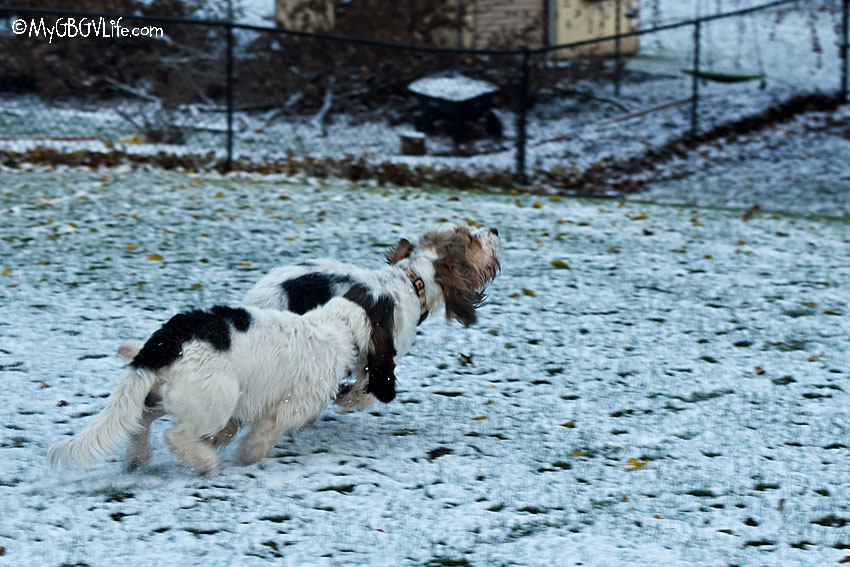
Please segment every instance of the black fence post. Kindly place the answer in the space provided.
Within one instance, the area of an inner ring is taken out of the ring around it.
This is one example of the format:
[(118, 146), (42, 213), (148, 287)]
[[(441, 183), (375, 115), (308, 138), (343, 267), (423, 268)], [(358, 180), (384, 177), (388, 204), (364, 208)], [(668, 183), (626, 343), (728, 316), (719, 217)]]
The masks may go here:
[(841, 49), (842, 64), (841, 90), (841, 99), (846, 102), (848, 95), (848, 73), (850, 73), (850, 65), (848, 61), (850, 54), (848, 50), (848, 27), (850, 24), (850, 0), (843, 0), (842, 19), (842, 35), (843, 37)]
[(622, 0), (616, 0), (615, 29), (615, 89), (614, 93), (616, 97), (620, 97), (621, 91), (622, 56), (622, 46), (621, 39), (622, 27), (621, 23), (622, 13)]
[(698, 133), (698, 112), (699, 90), (700, 49), (701, 37), (701, 20), (697, 19), (694, 23), (694, 49), (693, 58), (692, 81), (691, 128), (691, 136), (696, 137)]
[(516, 140), (516, 177), (523, 184), (526, 180), (526, 152), (527, 130), (528, 95), (529, 87), (529, 65), (530, 55), (528, 46), (524, 46), (521, 53), (520, 76), (517, 119), (516, 127), (517, 131)]
[(233, 163), (233, 53), (234, 49), (232, 20), (227, 24), (226, 68), (226, 113), (227, 133), (226, 137), (227, 155), (225, 167), (226, 171), (231, 171)]

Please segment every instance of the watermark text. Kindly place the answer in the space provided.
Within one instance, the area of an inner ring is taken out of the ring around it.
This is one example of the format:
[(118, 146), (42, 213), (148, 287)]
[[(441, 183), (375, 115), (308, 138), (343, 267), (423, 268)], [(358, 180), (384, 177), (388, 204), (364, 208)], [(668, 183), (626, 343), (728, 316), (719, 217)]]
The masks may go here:
[(15, 19), (12, 23), (13, 34), (26, 36), (32, 38), (46, 38), (50, 44), (55, 38), (62, 39), (85, 38), (93, 37), (102, 39), (147, 37), (157, 39), (164, 38), (164, 29), (153, 26), (131, 27), (124, 26), (120, 21), (124, 18), (108, 19), (103, 17), (95, 18), (87, 18), (59, 17), (52, 25), (47, 25), (44, 18), (22, 19)]

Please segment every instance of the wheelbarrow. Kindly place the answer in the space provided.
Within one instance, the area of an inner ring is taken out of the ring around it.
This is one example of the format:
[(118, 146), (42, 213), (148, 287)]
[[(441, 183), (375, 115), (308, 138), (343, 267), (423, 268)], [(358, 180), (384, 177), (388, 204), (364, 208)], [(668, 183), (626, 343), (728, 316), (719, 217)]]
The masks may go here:
[(419, 103), (419, 110), (414, 118), (414, 127), (421, 132), (432, 132), (441, 127), (446, 130), (456, 145), (463, 141), (466, 123), (477, 121), (484, 116), (487, 132), (492, 136), (501, 137), (503, 128), (500, 120), (492, 109), (494, 95), (500, 90), (497, 86), (485, 81), (474, 79), (461, 75), (451, 76), (431, 76), (422, 78), (408, 85), (408, 90), (413, 93)]

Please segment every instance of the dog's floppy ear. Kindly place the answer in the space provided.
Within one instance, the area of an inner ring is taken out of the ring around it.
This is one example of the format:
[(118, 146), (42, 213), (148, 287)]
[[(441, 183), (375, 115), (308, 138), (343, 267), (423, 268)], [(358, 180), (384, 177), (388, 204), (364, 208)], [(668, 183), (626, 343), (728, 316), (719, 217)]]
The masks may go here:
[(391, 401), (395, 398), (396, 394), (395, 386), (396, 378), (394, 374), (394, 356), (385, 349), (377, 353), (369, 353), (367, 360), (369, 380), (365, 391), (373, 395), (382, 402), (387, 403)]
[(483, 295), (474, 291), (451, 289), (445, 299), (446, 311), (447, 317), (454, 318), (467, 327), (477, 322), (476, 308), (483, 302)]
[(396, 394), (395, 387), (396, 378), (394, 374), (396, 350), (394, 346), (392, 330), (394, 305), (393, 301), (389, 296), (383, 295), (376, 299), (367, 312), (372, 326), (372, 337), (367, 360), (369, 380), (366, 392), (372, 394), (382, 402), (387, 403), (393, 400)]
[(368, 384), (365, 391), (373, 395), (382, 402), (387, 403), (393, 400), (396, 394), (395, 387), (396, 378), (394, 374), (396, 349), (393, 340), (393, 326), (394, 304), (393, 299), (387, 295), (382, 295), (375, 299), (363, 285), (354, 285), (343, 297), (361, 306), (365, 311), (369, 320), (371, 329), (371, 337), (369, 349), (367, 356), (368, 378)]
[(386, 259), (389, 264), (393, 265), (410, 256), (413, 246), (410, 241), (402, 237), (395, 246), (386, 253)]

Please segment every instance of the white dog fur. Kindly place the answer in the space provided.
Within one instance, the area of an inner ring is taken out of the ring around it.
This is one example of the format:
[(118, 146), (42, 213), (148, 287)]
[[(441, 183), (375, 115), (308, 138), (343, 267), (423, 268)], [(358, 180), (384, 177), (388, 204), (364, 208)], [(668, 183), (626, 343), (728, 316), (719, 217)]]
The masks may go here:
[[(148, 429), (152, 421), (164, 413), (175, 415), (177, 423), (165, 433), (166, 444), (179, 460), (201, 474), (210, 474), (219, 467), (215, 447), (229, 439), (215, 439), (231, 420), (251, 428), (239, 446), (239, 457), (244, 464), (260, 461), (282, 434), (313, 422), (338, 392), (340, 381), (354, 367), (371, 339), (371, 323), (365, 310), (358, 304), (338, 296), (322, 307), (302, 316), (276, 310), (215, 308), (210, 312), (196, 311), (176, 316), (150, 338), (125, 371), (103, 410), (79, 434), (52, 445), (47, 456), (54, 465), (87, 467), (115, 452), (132, 437), (134, 442), (125, 460), (129, 467), (139, 466), (149, 459)], [(210, 320), (225, 331), (209, 336)]]

